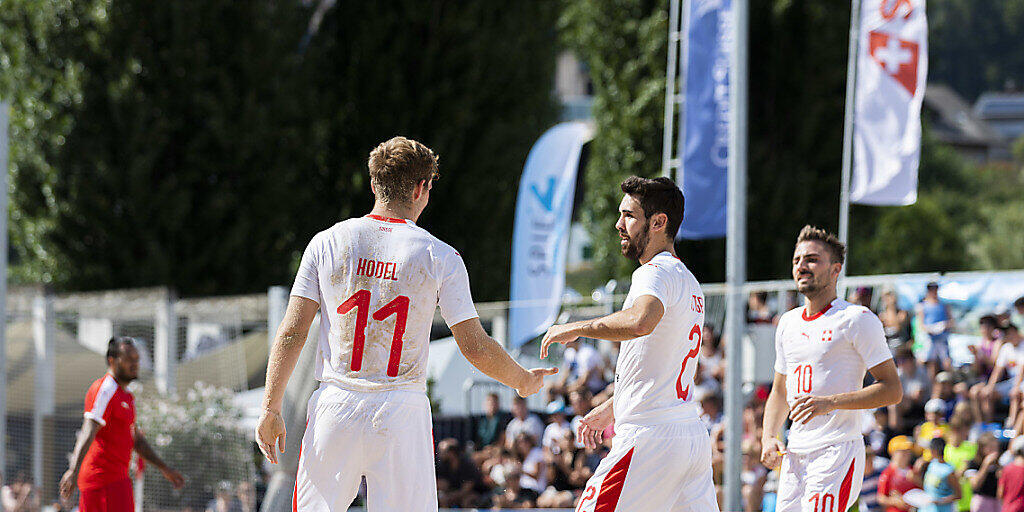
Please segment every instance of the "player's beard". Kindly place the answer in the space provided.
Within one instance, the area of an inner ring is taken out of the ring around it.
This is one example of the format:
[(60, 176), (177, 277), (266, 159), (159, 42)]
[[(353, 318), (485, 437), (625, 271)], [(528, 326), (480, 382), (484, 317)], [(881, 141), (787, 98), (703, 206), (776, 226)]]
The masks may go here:
[(649, 241), (649, 225), (645, 224), (642, 230), (635, 238), (628, 235), (628, 233), (622, 233), (628, 237), (626, 245), (621, 249), (624, 256), (632, 260), (639, 260)]
[(821, 282), (818, 276), (811, 272), (808, 272), (812, 278), (806, 284), (800, 284), (798, 278), (797, 285), (797, 291), (806, 296), (814, 295), (821, 291), (825, 287), (825, 283)]

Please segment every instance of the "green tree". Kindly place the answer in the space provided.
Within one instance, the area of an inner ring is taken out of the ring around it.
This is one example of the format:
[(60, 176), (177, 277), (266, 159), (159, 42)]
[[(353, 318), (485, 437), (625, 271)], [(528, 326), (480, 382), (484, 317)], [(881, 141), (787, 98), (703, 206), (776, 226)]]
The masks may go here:
[(929, 82), (947, 83), (971, 102), (986, 90), (1002, 90), (1008, 81), (1014, 82), (1019, 87), (1024, 76), (1024, 52), (1019, 51), (1020, 41), (1024, 40), (1024, 0), (930, 0), (927, 5), (929, 20)]
[[(464, 252), (479, 299), (506, 297), (514, 189), (529, 147), (557, 115), (551, 92), (557, 6), (540, 0), (519, 3), (516, 9), (493, 3), (401, 2), (340, 2), (327, 12), (315, 34), (307, 34), (311, 10), (298, 2), (234, 2), (227, 0), (160, 2), (124, 0), (96, 3), (99, 22), (83, 25), (91, 10), (66, 7), (68, 22), (51, 31), (68, 44), (47, 56), (75, 64), (75, 101), (54, 101), (63, 132), (48, 127), (43, 135), (62, 142), (38, 158), (47, 166), (31, 175), (44, 193), (25, 194), (15, 213), (40, 217), (23, 246), (34, 276), (66, 290), (170, 284), (186, 295), (256, 291), (291, 280), (299, 254), (313, 234), (346, 217), (366, 213), (372, 201), (366, 181), (365, 157), (377, 143), (398, 133), (421, 139), (440, 153), (443, 176), (421, 224)], [(59, 64), (40, 58), (27, 77), (59, 69)]]
[(89, 38), (98, 26), (105, 22), (106, 13), (103, 2), (95, 0), (71, 1), (11, 0), (0, 2), (0, 99), (10, 103), (9, 148), (9, 185), (9, 224), (12, 276), (17, 281), (49, 282), (63, 269), (56, 264), (56, 255), (44, 243), (45, 236), (52, 228), (58, 204), (53, 188), (59, 171), (53, 164), (54, 155), (61, 151), (75, 120), (68, 110), (82, 101), (81, 82), (83, 71), (82, 63), (71, 58), (72, 47), (87, 44), (86, 38), (72, 39), (63, 36), (70, 30)]
[(588, 165), (581, 175), (586, 184), (581, 214), (593, 241), (595, 275), (626, 277), (633, 268), (619, 253), (618, 236), (613, 228), (621, 195), (619, 183), (629, 175), (654, 176), (660, 172), (661, 163), (665, 76), (667, 20), (667, 2), (663, 0), (636, 1), (622, 0), (571, 0), (566, 2), (560, 23), (564, 42), (588, 64), (594, 91), (593, 115), (597, 130), (590, 146)]

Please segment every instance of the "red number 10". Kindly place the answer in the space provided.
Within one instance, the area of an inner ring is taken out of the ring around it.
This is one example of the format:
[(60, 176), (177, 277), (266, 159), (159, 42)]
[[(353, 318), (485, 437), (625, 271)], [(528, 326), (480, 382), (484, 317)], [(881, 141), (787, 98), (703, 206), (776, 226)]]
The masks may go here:
[(811, 365), (798, 365), (794, 371), (796, 378), (796, 391), (800, 393), (810, 393), (812, 390), (812, 380), (813, 370)]
[[(377, 321), (382, 321), (394, 314), (396, 318), (387, 371), (387, 375), (391, 377), (397, 376), (408, 312), (410, 300), (407, 296), (398, 296), (374, 312), (371, 317)], [(362, 289), (357, 291), (338, 307), (337, 311), (341, 316), (356, 308), (356, 321), (354, 337), (354, 343), (350, 368), (353, 371), (360, 371), (365, 343), (365, 331), (368, 321), (368, 315), (370, 295), (369, 290)]]

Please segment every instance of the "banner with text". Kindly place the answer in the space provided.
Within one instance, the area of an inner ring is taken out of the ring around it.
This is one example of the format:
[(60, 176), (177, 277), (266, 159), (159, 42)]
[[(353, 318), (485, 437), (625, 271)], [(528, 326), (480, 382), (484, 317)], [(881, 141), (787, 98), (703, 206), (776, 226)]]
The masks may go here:
[(511, 270), (511, 302), (508, 326), (508, 342), (511, 347), (519, 347), (545, 331), (555, 320), (559, 312), (564, 285), (567, 244), (580, 157), (583, 145), (592, 138), (592, 128), (582, 121), (558, 124), (543, 134), (529, 152), (519, 186), (514, 224)]
[(851, 202), (872, 205), (906, 205), (916, 203), (921, 137), (921, 111), (927, 76), (927, 24), (924, 0), (862, 0), (854, 116), (854, 155), (850, 193)]
[(687, 5), (687, 29), (685, 35), (688, 39), (686, 56), (685, 99), (679, 152), (682, 156), (680, 183), (685, 199), (684, 218), (676, 238), (697, 239), (717, 238), (726, 236), (728, 147), (729, 139), (729, 52), (733, 35), (731, 16), (731, 0), (688, 0)]

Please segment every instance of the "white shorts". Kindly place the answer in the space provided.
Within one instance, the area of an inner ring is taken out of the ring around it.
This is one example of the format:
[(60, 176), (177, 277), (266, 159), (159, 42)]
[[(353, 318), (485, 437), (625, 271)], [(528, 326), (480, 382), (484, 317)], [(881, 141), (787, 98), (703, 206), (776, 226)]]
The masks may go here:
[[(1014, 389), (1015, 377), (1013, 378), (1008, 378), (996, 383), (994, 388), (1000, 397), (1007, 398), (1009, 397)], [(1024, 383), (1022, 383), (1021, 389), (1024, 390)]]
[(778, 487), (776, 512), (846, 512), (858, 499), (863, 485), (865, 445), (861, 439), (836, 444), (805, 453), (798, 454), (791, 452), (784, 455)]
[(601, 462), (589, 481), (576, 507), (576, 512), (650, 511), (665, 512), (715, 512), (719, 510), (713, 481), (710, 438), (704, 425), (698, 421), (690, 421), (682, 424), (671, 424), (646, 427), (634, 427), (618, 431), (614, 437), (612, 450)]
[(424, 393), (400, 390), (383, 392), (355, 392), (322, 383), (309, 400), (306, 429), (302, 441), (293, 502), (295, 511), (337, 512), (347, 510), (357, 493), (362, 477), (367, 478), (367, 512), (436, 512), (438, 508), (434, 464), (431, 416), (428, 398)]

